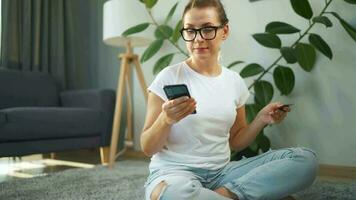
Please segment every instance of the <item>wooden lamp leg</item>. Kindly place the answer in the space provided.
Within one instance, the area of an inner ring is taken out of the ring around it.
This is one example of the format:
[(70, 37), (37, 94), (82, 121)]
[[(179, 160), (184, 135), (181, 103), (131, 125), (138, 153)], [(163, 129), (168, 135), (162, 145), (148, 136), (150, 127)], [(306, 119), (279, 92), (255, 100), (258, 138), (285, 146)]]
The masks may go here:
[(138, 57), (136, 54), (135, 57), (134, 56), (133, 61), (135, 65), (138, 78), (139, 82), (140, 82), (141, 88), (143, 92), (146, 102), (147, 103), (148, 98), (147, 87), (144, 77), (144, 75), (142, 71), (141, 66), (139, 62)]
[(122, 59), (122, 65), (120, 71), (120, 76), (118, 82), (118, 87), (116, 103), (112, 134), (111, 141), (109, 157), (109, 163), (108, 167), (112, 168), (116, 159), (117, 147), (118, 143), (121, 117), (122, 107), (122, 100), (125, 88), (126, 85), (127, 89), (127, 107), (128, 105), (127, 112), (127, 138), (128, 142), (127, 146), (133, 146), (133, 141), (132, 118), (132, 97), (131, 78), (130, 63), (132, 62), (134, 63), (137, 74), (146, 102), (147, 102), (148, 96), (147, 90), (147, 86), (145, 82), (143, 73), (137, 55), (133, 55), (129, 52), (119, 57)]
[(120, 125), (122, 109), (122, 100), (124, 92), (125, 86), (125, 78), (128, 68), (128, 63), (129, 57), (128, 59), (127, 55), (122, 55), (124, 56), (120, 57), (122, 59), (122, 63), (120, 71), (120, 74), (118, 82), (118, 89), (116, 99), (115, 111), (113, 125), (111, 141), (110, 150), (109, 163), (108, 167), (111, 168), (115, 165), (114, 164), (116, 158), (117, 146), (119, 137)]
[(127, 133), (126, 137), (125, 146), (129, 147), (133, 147), (133, 135), (132, 110), (132, 98), (131, 79), (131, 67), (130, 65), (128, 71), (127, 69), (126, 79), (127, 103)]

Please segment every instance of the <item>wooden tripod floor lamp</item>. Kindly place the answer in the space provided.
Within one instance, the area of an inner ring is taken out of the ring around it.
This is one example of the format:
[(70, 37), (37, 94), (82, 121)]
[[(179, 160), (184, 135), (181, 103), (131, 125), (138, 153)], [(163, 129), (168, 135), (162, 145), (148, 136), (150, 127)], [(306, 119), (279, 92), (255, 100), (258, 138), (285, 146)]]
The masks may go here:
[[(120, 73), (118, 81), (117, 89), (116, 104), (115, 108), (112, 133), (109, 155), (109, 168), (113, 167), (117, 157), (123, 153), (127, 147), (133, 147), (132, 109), (132, 99), (131, 76), (132, 69), (131, 66), (134, 65), (141, 88), (146, 101), (147, 103), (147, 86), (145, 82), (143, 73), (140, 64), (138, 55), (132, 53), (132, 47), (143, 46), (148, 45), (151, 41), (150, 39), (143, 37), (136, 36), (132, 37), (126, 37), (122, 36), (122, 33), (129, 28), (140, 23), (134, 21), (145, 21), (140, 19), (135, 16), (135, 20), (127, 16), (132, 16), (132, 10), (136, 10), (141, 5), (136, 6), (129, 3), (130, 2), (137, 2), (135, 1), (111, 0), (104, 3), (103, 34), (103, 39), (105, 44), (117, 47), (126, 47), (126, 52), (118, 56), (121, 62)], [(123, 101), (125, 90), (126, 88), (127, 121), (125, 146), (122, 152), (117, 153), (117, 146), (119, 142), (119, 134), (121, 123)], [(131, 6), (135, 6), (135, 8), (127, 8)]]

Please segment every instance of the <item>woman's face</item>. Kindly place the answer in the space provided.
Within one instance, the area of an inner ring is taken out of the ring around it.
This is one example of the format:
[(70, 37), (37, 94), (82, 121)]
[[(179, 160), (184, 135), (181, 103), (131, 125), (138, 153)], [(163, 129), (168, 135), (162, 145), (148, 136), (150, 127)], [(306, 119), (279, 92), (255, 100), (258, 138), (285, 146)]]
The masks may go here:
[[(187, 49), (194, 59), (204, 59), (208, 58), (210, 59), (214, 57), (217, 59), (220, 48), (222, 41), (226, 39), (228, 35), (229, 31), (228, 25), (226, 25), (221, 28), (218, 28), (216, 32), (216, 36), (214, 39), (210, 40), (203, 39), (198, 31), (194, 40), (190, 42), (186, 42)], [(197, 29), (205, 27), (216, 27), (221, 25), (216, 9), (212, 7), (208, 7), (206, 8), (193, 8), (188, 11), (184, 16), (183, 22), (184, 20), (183, 28), (186, 29), (192, 28)], [(210, 31), (214, 29), (206, 29), (206, 32), (201, 31), (203, 35), (209, 37), (215, 33)], [(190, 30), (186, 32), (188, 36), (194, 35), (194, 31)]]

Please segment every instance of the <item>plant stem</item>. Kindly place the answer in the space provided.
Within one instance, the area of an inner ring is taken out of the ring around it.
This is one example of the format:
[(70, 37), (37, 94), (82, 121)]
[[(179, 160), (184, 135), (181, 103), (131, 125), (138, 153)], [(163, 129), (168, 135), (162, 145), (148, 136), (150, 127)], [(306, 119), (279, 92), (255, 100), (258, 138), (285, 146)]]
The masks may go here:
[(159, 28), (162, 33), (163, 34), (165, 35), (165, 39), (167, 40), (180, 51), (180, 53), (184, 54), (187, 58), (188, 57), (190, 56), (181, 48), (180, 47), (180, 46), (175, 43), (168, 37), (167, 38), (167, 34), (166, 36), (165, 33), (160, 27), (160, 26), (154, 18), (152, 14), (151, 10), (146, 7), (146, 9), (150, 17), (153, 22), (154, 25), (158, 27), (156, 28)]
[[(250, 90), (256, 83), (257, 82), (267, 73), (281, 60), (282, 56), (283, 55), (281, 55), (265, 70), (264, 71), (248, 88)], [(298, 39), (291, 45), (292, 49), (306, 34), (308, 34), (309, 31), (315, 24), (314, 20), (305, 31), (302, 35), (300, 35)], [(323, 15), (330, 4), (333, 0), (329, 0), (331, 1), (327, 2), (325, 6), (322, 10), (318, 16), (319, 16)], [(310, 20), (309, 21), (310, 23)]]

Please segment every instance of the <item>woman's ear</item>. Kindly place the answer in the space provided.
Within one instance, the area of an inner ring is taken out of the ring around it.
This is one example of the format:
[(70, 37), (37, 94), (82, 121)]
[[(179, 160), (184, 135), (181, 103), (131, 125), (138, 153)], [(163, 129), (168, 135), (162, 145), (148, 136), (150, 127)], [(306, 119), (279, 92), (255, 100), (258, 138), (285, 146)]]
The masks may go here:
[(226, 40), (229, 35), (230, 31), (229, 29), (229, 25), (227, 24), (226, 24), (223, 29), (223, 35), (222, 39), (225, 40)]

